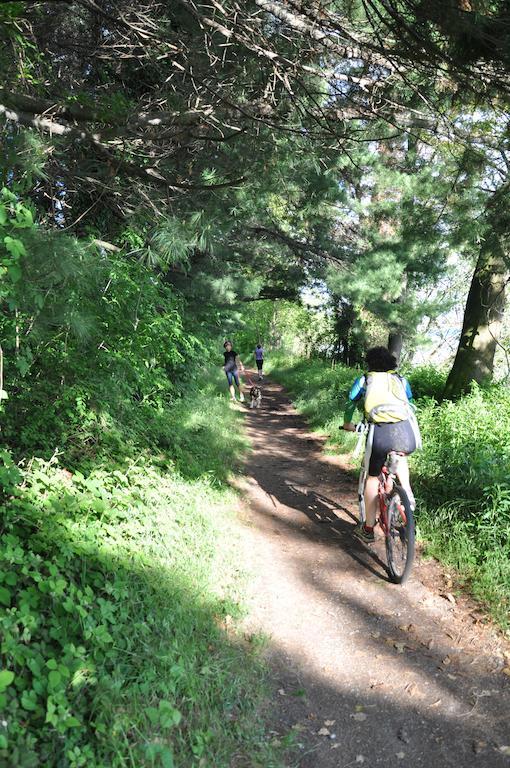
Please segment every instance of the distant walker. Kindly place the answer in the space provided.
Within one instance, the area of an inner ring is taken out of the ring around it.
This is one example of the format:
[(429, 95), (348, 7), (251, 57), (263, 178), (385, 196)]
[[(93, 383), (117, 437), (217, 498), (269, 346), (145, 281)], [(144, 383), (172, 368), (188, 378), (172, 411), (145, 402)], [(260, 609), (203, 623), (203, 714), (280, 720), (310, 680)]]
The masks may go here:
[(255, 354), (255, 359), (258, 371), (258, 377), (259, 381), (263, 381), (263, 370), (264, 354), (264, 350), (260, 342), (256, 347), (254, 354)]

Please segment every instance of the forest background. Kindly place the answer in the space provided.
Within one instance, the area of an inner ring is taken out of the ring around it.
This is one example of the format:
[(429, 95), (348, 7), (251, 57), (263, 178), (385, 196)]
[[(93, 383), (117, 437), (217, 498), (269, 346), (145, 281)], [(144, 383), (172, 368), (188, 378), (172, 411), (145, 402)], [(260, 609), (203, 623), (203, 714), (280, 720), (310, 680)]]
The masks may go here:
[[(245, 445), (237, 419), (214, 394), (223, 338), (230, 336), (243, 356), (260, 340), (273, 358), (272, 366), (316, 426), (334, 435), (347, 386), (369, 345), (386, 342), (404, 364), (411, 370), (428, 447), (416, 460), (421, 529), (433, 552), (459, 568), (470, 588), (506, 625), (509, 595), (510, 489), (507, 474), (510, 429), (507, 386), (509, 325), (504, 296), (509, 273), (509, 11), (503, 0), (354, 0), (302, 3), (297, 0), (134, 2), (126, 0), (0, 3), (2, 189), (0, 200), (0, 357), (2, 440), (0, 475), (3, 503), (0, 561), (1, 644), (0, 707), (11, 714), (0, 726), (0, 755), (7, 765), (200, 765), (207, 753), (219, 767), (236, 748), (267, 766), (278, 760), (257, 719), (257, 695), (243, 696), (259, 678), (256, 656), (230, 642), (221, 622), (238, 610), (235, 555), (225, 553), (232, 499), (226, 481)], [(232, 563), (232, 578), (222, 565), (222, 591), (216, 585), (220, 557)]]

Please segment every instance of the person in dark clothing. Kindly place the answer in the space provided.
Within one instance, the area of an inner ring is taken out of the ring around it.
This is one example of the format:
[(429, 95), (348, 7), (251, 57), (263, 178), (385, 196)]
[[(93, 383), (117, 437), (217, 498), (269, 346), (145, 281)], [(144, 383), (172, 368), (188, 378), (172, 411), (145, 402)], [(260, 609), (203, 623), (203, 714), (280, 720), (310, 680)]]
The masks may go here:
[(234, 350), (231, 342), (227, 340), (224, 343), (224, 364), (223, 368), (227, 377), (231, 399), (234, 403), (236, 400), (236, 393), (235, 388), (237, 387), (239, 394), (239, 398), (240, 402), (244, 402), (244, 397), (239, 378), (239, 370), (244, 373), (244, 367), (236, 351)]

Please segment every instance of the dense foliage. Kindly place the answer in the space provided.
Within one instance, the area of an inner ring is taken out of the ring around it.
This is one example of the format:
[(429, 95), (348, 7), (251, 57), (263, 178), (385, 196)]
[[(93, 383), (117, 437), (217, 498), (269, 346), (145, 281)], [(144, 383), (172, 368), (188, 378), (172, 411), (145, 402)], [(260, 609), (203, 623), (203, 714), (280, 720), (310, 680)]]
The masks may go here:
[[(0, 733), (0, 748), (11, 766), (200, 765), (205, 750), (214, 766), (226, 765), (236, 749), (253, 764), (273, 764), (248, 711), (257, 696), (241, 697), (253, 679), (253, 668), (220, 628), (224, 605), (214, 592), (214, 554), (226, 523), (224, 483), (240, 445), (234, 424), (210, 393), (197, 393), (227, 335), (246, 357), (256, 344), (328, 361), (300, 361), (283, 373), (315, 425), (334, 431), (351, 370), (336, 363), (360, 365), (367, 345), (388, 340), (407, 362), (425, 342), (451, 369), (445, 391), (453, 398), (506, 372), (505, 290), (509, 274), (508, 13), (504, 2), (473, 0), (463, 2), (254, 0), (195, 3), (191, 0), (68, 0), (60, 2), (0, 2), (0, 299), (1, 537), (0, 602), (3, 606), (0, 706), (11, 713)], [(487, 433), (479, 422), (479, 454), (458, 434), (472, 404), (492, 413), (506, 403), (504, 389), (474, 391), (456, 404), (422, 406), (430, 446), (416, 461), (422, 475), (422, 528), (433, 533), (432, 508), (460, 534), (447, 543), (443, 526), (433, 538), (453, 560), (463, 547), (478, 579), (494, 554), (494, 587), (484, 589), (494, 601), (506, 576), (496, 565), (508, 540), (491, 535), (486, 521), (505, 508), (504, 426)], [(438, 492), (436, 456), (450, 470), (445, 446), (473, 459), (479, 471), (465, 494), (449, 473)], [(418, 396), (440, 398), (445, 376), (424, 369), (413, 374)], [(480, 532), (475, 549), (461, 544), (474, 529)], [(488, 467), (490, 446), (499, 455), (493, 471)]]
[(239, 614), (239, 564), (233, 548), (233, 497), (220, 480), (232, 468), (243, 445), (235, 413), (227, 410), (211, 384), (177, 407), (160, 413), (158, 422), (145, 426), (142, 441), (153, 441), (152, 452), (136, 444), (136, 424), (125, 438), (92, 464), (89, 455), (81, 470), (68, 471), (55, 455), (51, 460), (34, 459), (18, 470), (3, 453), (1, 478), (5, 496), (0, 535), (0, 565), (1, 641), (0, 704), (3, 714), (0, 730), (0, 764), (16, 768), (44, 766), (202, 766), (204, 757), (218, 766), (229, 766), (232, 754), (248, 755), (252, 765), (271, 766), (274, 759), (255, 710), (261, 689), (260, 670), (251, 648), (234, 635), (234, 620)]

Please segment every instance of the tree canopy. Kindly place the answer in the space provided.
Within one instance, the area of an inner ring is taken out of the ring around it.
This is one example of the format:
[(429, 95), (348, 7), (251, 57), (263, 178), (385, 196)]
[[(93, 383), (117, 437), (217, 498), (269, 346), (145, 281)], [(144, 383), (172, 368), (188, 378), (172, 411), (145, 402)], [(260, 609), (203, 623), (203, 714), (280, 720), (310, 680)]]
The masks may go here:
[(2, 329), (7, 368), (23, 391), (28, 371), (43, 370), (42, 378), (65, 380), (64, 369), (87, 349), (97, 370), (125, 357), (128, 342), (136, 359), (146, 326), (170, 322), (167, 352), (152, 363), (167, 372), (199, 344), (243, 322), (243, 313), (256, 300), (300, 302), (310, 287), (318, 288), (331, 331), (322, 351), (356, 363), (376, 328), (411, 355), (423, 329), (468, 293), (452, 295), (439, 287), (463, 265), (474, 273), (472, 289), (448, 393), (453, 397), (475, 380), (492, 377), (508, 276), (506, 197), (508, 166), (508, 10), (505, 3), (461, 0), (444, 3), (358, 1), (302, 3), (297, 0), (195, 3), (190, 0), (137, 4), (124, 0), (79, 0), (71, 2), (9, 2), (0, 4), (1, 65), (4, 76), (0, 96), (3, 154), (2, 230), (4, 279)]

